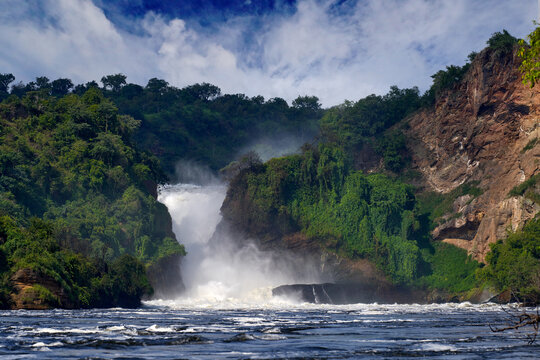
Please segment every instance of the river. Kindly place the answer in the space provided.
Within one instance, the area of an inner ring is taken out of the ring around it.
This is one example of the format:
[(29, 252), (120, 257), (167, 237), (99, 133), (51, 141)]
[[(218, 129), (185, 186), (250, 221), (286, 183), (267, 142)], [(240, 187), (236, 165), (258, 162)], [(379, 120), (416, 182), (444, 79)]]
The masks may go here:
[(212, 304), (153, 301), (145, 303), (142, 309), (68, 310), (34, 311), (0, 311), (0, 358), (5, 359), (58, 359), (65, 358), (158, 359), (366, 359), (413, 358), (424, 357), (434, 359), (538, 359), (540, 345), (527, 345), (525, 332), (492, 333), (487, 324), (504, 324), (507, 315), (496, 305), (447, 304), (435, 305), (381, 305), (375, 304), (337, 305), (298, 304), (275, 300), (269, 303), (249, 306), (231, 303)]

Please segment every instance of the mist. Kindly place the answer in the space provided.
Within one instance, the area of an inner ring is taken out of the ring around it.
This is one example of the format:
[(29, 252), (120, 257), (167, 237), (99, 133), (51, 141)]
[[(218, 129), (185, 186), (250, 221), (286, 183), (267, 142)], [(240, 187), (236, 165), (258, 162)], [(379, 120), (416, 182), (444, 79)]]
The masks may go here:
[(238, 157), (251, 151), (253, 151), (258, 154), (262, 161), (265, 162), (273, 158), (299, 153), (302, 145), (314, 138), (315, 132), (308, 134), (301, 137), (290, 134), (282, 134), (260, 138), (250, 143), (239, 152)]
[(223, 185), (213, 171), (206, 165), (202, 165), (192, 160), (181, 160), (175, 164), (175, 177), (176, 183), (183, 184), (189, 184), (206, 186), (211, 185), (216, 186)]

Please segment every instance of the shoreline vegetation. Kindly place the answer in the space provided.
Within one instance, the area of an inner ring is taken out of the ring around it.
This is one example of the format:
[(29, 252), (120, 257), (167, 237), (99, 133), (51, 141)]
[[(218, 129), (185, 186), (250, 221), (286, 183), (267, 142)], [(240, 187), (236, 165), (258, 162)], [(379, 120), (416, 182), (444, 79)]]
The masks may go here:
[[(531, 219), (522, 229), (493, 244), (484, 264), (476, 261), (463, 249), (432, 239), (431, 233), (438, 223), (452, 216), (452, 203), (459, 197), (469, 196), (470, 201), (483, 193), (477, 182), (466, 183), (448, 193), (434, 193), (418, 186), (418, 174), (414, 173), (403, 132), (409, 116), (436, 103), (440, 97), (449, 95), (470, 69), (478, 53), (471, 53), (465, 66), (449, 66), (433, 75), (433, 86), (422, 95), (417, 88), (401, 89), (394, 86), (383, 96), (373, 95), (324, 110), (315, 96), (300, 96), (289, 106), (284, 99), (224, 94), (212, 84), (197, 84), (180, 89), (170, 86), (165, 80), (151, 79), (145, 87), (127, 83), (124, 74), (103, 76), (101, 87), (94, 81), (75, 86), (68, 78), (51, 81), (43, 76), (27, 84), (15, 83), (13, 74), (0, 74), (0, 308), (41, 308), (136, 307), (158, 287), (168, 286), (151, 274), (162, 274), (164, 265), (187, 254), (175, 237), (167, 208), (157, 201), (156, 184), (182, 179), (182, 169), (175, 165), (183, 158), (205, 166), (229, 180), (228, 202), (235, 199), (245, 204), (244, 227), (254, 234), (284, 235), (297, 233), (342, 258), (370, 260), (395, 285), (426, 291), (432, 301), (471, 300), (485, 291), (512, 292), (530, 303), (540, 303), (540, 218)], [(538, 28), (529, 38), (530, 46), (504, 31), (492, 35), (485, 50), (498, 56), (512, 56), (516, 51), (524, 61), (523, 71), (539, 71), (529, 64), (539, 57), (529, 53), (537, 47)], [(262, 138), (270, 132), (277, 138), (292, 137), (303, 145), (298, 153), (273, 158), (264, 163), (254, 152), (231, 162), (253, 144), (252, 139)], [(521, 196), (539, 205), (537, 174), (511, 191), (510, 196)], [(523, 152), (532, 150), (537, 141), (528, 143)], [(523, 78), (534, 86), (535, 74)], [(181, 285), (181, 274), (172, 277)]]

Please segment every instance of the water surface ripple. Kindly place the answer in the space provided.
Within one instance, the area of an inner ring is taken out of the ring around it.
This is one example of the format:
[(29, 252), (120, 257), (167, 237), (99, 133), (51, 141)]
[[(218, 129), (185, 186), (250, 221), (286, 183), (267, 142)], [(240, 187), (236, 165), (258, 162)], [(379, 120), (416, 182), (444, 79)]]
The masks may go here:
[(149, 358), (222, 359), (379, 359), (400, 358), (409, 359), (421, 357), (440, 359), (537, 359), (540, 352), (540, 345), (527, 345), (526, 332), (492, 333), (487, 324), (503, 325), (508, 315), (497, 305), (445, 304), (441, 305), (391, 305), (363, 304), (340, 306), (302, 304), (235, 307), (193, 306), (155, 301), (146, 303), (142, 309), (114, 309), (27, 311), (0, 311), (0, 355), (1, 359), (124, 358), (145, 359)]

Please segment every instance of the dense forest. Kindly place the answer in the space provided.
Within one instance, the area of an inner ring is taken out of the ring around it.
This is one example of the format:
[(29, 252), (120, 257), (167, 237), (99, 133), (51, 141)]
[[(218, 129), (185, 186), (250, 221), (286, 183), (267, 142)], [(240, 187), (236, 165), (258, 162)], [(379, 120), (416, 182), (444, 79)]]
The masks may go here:
[[(451, 245), (430, 241), (430, 230), (456, 196), (482, 193), (475, 183), (464, 184), (449, 194), (422, 193), (413, 184), (414, 173), (408, 170), (409, 156), (401, 129), (407, 125), (406, 117), (423, 107), (428, 107), (464, 77), (470, 65), (450, 66), (433, 75), (433, 86), (422, 95), (417, 88), (403, 89), (392, 87), (384, 96), (374, 95), (323, 110), (316, 96), (300, 96), (289, 105), (283, 98), (248, 97), (242, 94), (223, 95), (218, 87), (204, 83), (177, 89), (161, 79), (150, 79), (146, 85), (129, 84), (123, 74), (103, 76), (101, 88), (95, 81), (75, 86), (71, 80), (40, 77), (27, 84), (16, 83), (13, 75), (0, 73), (0, 307), (11, 307), (14, 280), (28, 273), (60, 284), (62, 297), (40, 284), (26, 290), (28, 300), (55, 307), (137, 306), (142, 296), (152, 291), (145, 272), (164, 259), (186, 254), (173, 235), (167, 209), (156, 200), (156, 184), (182, 177), (175, 165), (183, 158), (222, 172), (231, 182), (229, 192), (246, 196), (252, 211), (246, 214), (246, 223), (257, 224), (258, 233), (299, 231), (335, 253), (350, 258), (367, 258), (376, 264), (394, 283), (422, 288), (439, 289), (453, 293), (465, 293), (488, 283), (500, 290), (511, 288), (521, 295), (539, 296), (534, 274), (540, 267), (540, 230), (535, 219), (525, 229), (494, 245), (486, 267), (469, 258), (465, 251)], [(305, 144), (297, 153), (262, 162), (256, 155), (239, 156), (270, 132), (277, 138), (292, 136)], [(505, 31), (494, 34), (487, 44), (494, 51), (512, 51), (517, 40)], [(377, 172), (365, 173), (366, 157), (380, 164)], [(510, 269), (514, 262), (522, 266), (517, 273)]]
[[(115, 106), (95, 87), (80, 95), (55, 96), (43, 90), (27, 92), (22, 98), (12, 95), (0, 104), (0, 215), (0, 248), (3, 261), (2, 294), (9, 294), (10, 278), (21, 269), (30, 269), (41, 277), (51, 278), (60, 283), (67, 300), (60, 304), (45, 288), (36, 289), (40, 296), (55, 305), (67, 307), (90, 306), (138, 305), (142, 294), (151, 292), (144, 270), (144, 264), (151, 264), (173, 254), (184, 254), (167, 225), (170, 221), (167, 209), (152, 196), (157, 182), (163, 181), (164, 177), (156, 158), (136, 149), (130, 139), (140, 122), (127, 115), (119, 115)], [(8, 301), (4, 295), (2, 303)]]

